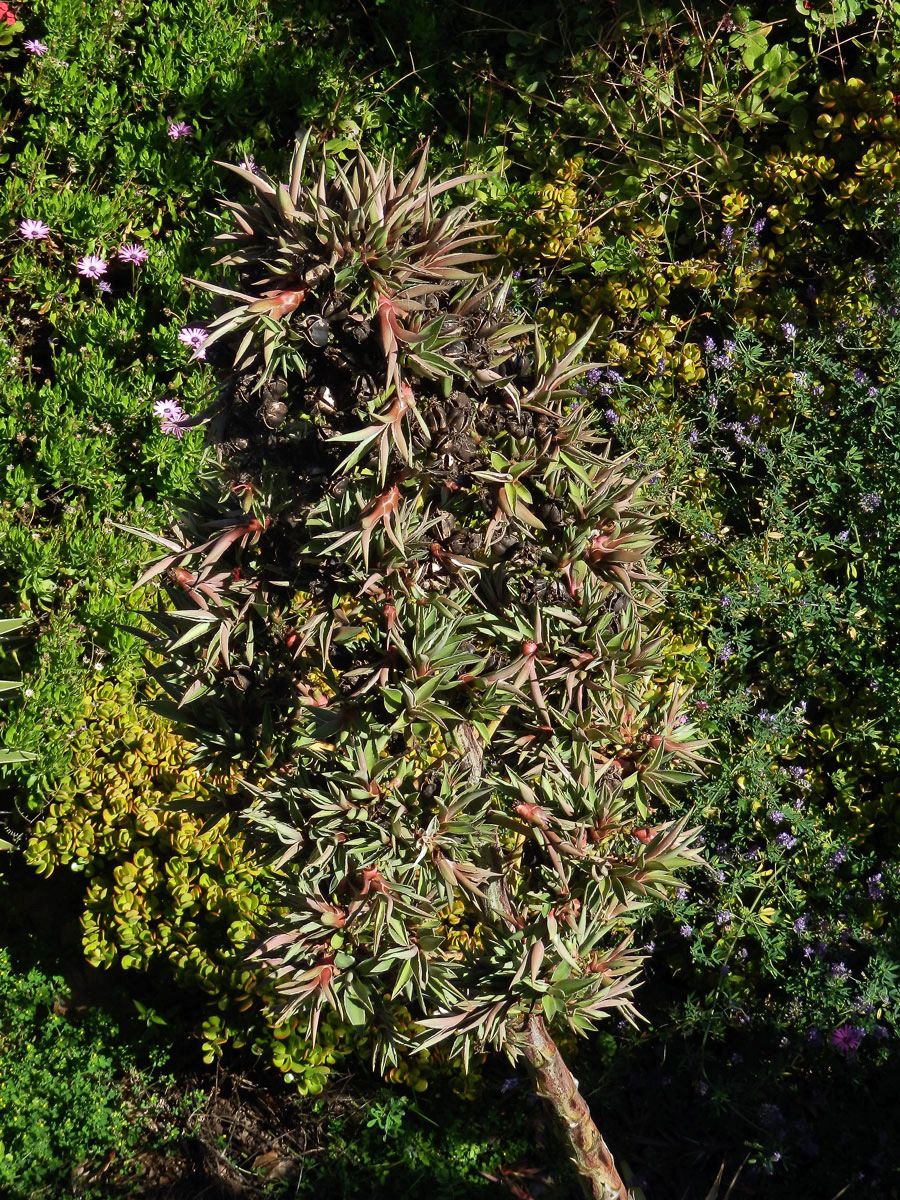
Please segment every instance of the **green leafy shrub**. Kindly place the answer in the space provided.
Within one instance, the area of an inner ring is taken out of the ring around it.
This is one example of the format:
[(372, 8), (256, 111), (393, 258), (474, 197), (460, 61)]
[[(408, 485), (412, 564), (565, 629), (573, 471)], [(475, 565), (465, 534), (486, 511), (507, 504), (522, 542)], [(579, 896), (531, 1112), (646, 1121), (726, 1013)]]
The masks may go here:
[(143, 1129), (139, 1118), (125, 1105), (119, 1079), (134, 1067), (128, 1053), (120, 1048), (116, 1024), (99, 1012), (73, 1019), (65, 1015), (66, 991), (62, 978), (49, 977), (35, 967), (23, 975), (15, 969), (6, 950), (0, 947), (0, 1189), (13, 1200), (22, 1200), (66, 1185), (71, 1171), (85, 1160), (98, 1158), (109, 1151), (121, 1155), (136, 1145)]

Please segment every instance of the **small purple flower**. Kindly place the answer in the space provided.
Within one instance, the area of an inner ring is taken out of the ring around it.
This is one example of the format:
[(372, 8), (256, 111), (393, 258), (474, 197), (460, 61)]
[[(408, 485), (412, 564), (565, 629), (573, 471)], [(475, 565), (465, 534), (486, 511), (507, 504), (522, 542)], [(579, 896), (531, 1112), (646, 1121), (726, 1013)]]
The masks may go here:
[(829, 868), (833, 870), (837, 869), (846, 860), (848, 851), (846, 844), (834, 852), (830, 857), (828, 861)]
[(780, 825), (784, 823), (785, 819), (784, 812), (780, 810), (773, 810), (768, 814), (768, 818), (773, 824)]
[(866, 1032), (860, 1027), (854, 1026), (848, 1023), (834, 1029), (830, 1038), (830, 1044), (843, 1053), (851, 1053), (858, 1048)]
[(107, 280), (101, 280), (98, 285), (98, 290), (106, 294), (112, 294), (113, 290), (112, 286)]
[(87, 255), (79, 259), (77, 265), (77, 272), (85, 278), (98, 279), (105, 275), (107, 270), (107, 263), (102, 258), (92, 255)]
[(693, 428), (690, 433), (688, 437), (688, 443), (691, 445), (695, 445), (699, 440), (699, 433), (697, 429)]
[(787, 341), (791, 342), (795, 340), (797, 335), (797, 327), (791, 322), (786, 321), (781, 324), (781, 329), (784, 336)]
[(164, 399), (154, 403), (153, 408), (154, 415), (162, 420), (171, 421), (180, 421), (185, 419), (185, 415), (180, 405), (177, 401), (170, 399)]
[(853, 378), (856, 383), (860, 385), (863, 385), (867, 383), (867, 377), (864, 371), (858, 367), (853, 370)]
[(689, 894), (687, 888), (683, 887), (678, 887), (675, 894), (678, 901), (687, 901)]
[(117, 252), (117, 256), (120, 261), (137, 266), (141, 265), (149, 257), (149, 253), (142, 245), (135, 243), (131, 243), (122, 245)]
[(45, 240), (49, 235), (50, 231), (49, 227), (43, 221), (32, 219), (24, 219), (19, 226), (19, 235), (26, 240)]
[(847, 978), (850, 974), (849, 968), (844, 962), (841, 961), (831, 964), (829, 971), (831, 977), (837, 980), (842, 980)]
[[(248, 155), (238, 164), (241, 169), (257, 174), (258, 168), (252, 155)], [(520, 271), (518, 273), (514, 272), (514, 277), (519, 277)]]
[(763, 215), (753, 223), (751, 227), (754, 234), (758, 237), (765, 229), (767, 225), (767, 218)]
[(733, 656), (734, 650), (733, 644), (730, 642), (725, 642), (718, 652), (718, 660), (723, 663), (727, 663), (729, 659)]
[(872, 399), (877, 398), (878, 394), (878, 389), (874, 386), (870, 386), (867, 390), (867, 398)]
[(798, 838), (785, 830), (777, 836), (775, 840), (777, 844), (787, 850), (791, 850), (798, 844)]
[(183, 411), (177, 401), (167, 399), (156, 402), (153, 407), (154, 414), (160, 419), (160, 428), (163, 433), (172, 435), (180, 440), (188, 428), (189, 418)]
[(715, 875), (717, 882), (722, 883), (726, 882), (726, 874), (724, 868), (720, 868), (715, 871)]
[(730, 249), (733, 247), (733, 243), (734, 227), (729, 224), (723, 227), (720, 244), (723, 248)]
[(664, 356), (657, 359), (655, 370), (655, 376), (658, 380), (664, 375), (666, 362)]
[(778, 1106), (772, 1103), (762, 1103), (758, 1111), (759, 1121), (766, 1129), (772, 1129), (784, 1124), (784, 1117), (782, 1112)]
[(848, 540), (850, 535), (848, 530), (841, 530), (837, 535), (836, 540), (843, 543)]
[(726, 595), (719, 597), (718, 602), (720, 607), (725, 608), (730, 607), (731, 601), (729, 597)]
[(715, 353), (717, 350), (717, 344), (711, 336), (707, 335), (704, 340), (703, 347), (704, 351), (707, 355)]
[(729, 926), (732, 920), (732, 913), (727, 910), (722, 910), (716, 914), (715, 919), (716, 923), (720, 928)]
[(807, 1033), (807, 1040), (810, 1045), (819, 1046), (823, 1044), (823, 1039), (819, 1030), (815, 1027), (810, 1027)]
[(886, 1040), (890, 1035), (890, 1031), (888, 1027), (880, 1024), (876, 1024), (873, 1030), (873, 1036), (880, 1040)]
[(882, 502), (881, 495), (871, 492), (863, 495), (860, 499), (860, 506), (864, 512), (871, 513), (881, 506)]
[(28, 39), (23, 44), (24, 48), (31, 54), (41, 57), (48, 52), (49, 47), (45, 44), (36, 39)]
[(885, 889), (882, 881), (882, 873), (879, 872), (868, 877), (867, 882), (867, 889), (869, 897), (873, 900), (879, 900), (884, 894)]
[(189, 124), (183, 121), (176, 122), (169, 120), (167, 132), (170, 139), (175, 140), (192, 136), (193, 132), (193, 127)]
[(610, 381), (614, 383), (622, 383), (624, 380), (624, 376), (619, 372), (613, 369), (607, 369), (607, 376)]
[(683, 938), (690, 939), (693, 935), (693, 927), (689, 924), (685, 923), (680, 926), (680, 933)]
[(808, 922), (808, 914), (802, 914), (793, 922), (793, 929), (796, 934), (801, 934), (807, 930)]
[(585, 373), (585, 380), (590, 386), (595, 386), (601, 382), (603, 377), (603, 372), (601, 368), (597, 367), (593, 367)]
[(207, 331), (201, 327), (194, 326), (192, 327), (182, 327), (178, 335), (178, 340), (193, 349), (192, 359), (206, 359), (204, 346), (207, 336)]
[(616, 411), (610, 408), (605, 411), (604, 415), (607, 421), (611, 424), (616, 424), (619, 422), (620, 418)]

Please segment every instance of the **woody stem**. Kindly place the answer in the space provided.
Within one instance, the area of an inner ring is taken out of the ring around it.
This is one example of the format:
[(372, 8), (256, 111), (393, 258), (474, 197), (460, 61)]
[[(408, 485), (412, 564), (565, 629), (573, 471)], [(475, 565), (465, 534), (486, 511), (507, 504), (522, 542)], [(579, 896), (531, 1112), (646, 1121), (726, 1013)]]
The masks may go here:
[(593, 1120), (588, 1105), (578, 1090), (578, 1083), (570, 1071), (539, 1013), (531, 1013), (524, 1028), (521, 1046), (539, 1093), (550, 1105), (572, 1161), (581, 1176), (583, 1193), (588, 1200), (628, 1200), (628, 1192), (615, 1166), (614, 1160)]

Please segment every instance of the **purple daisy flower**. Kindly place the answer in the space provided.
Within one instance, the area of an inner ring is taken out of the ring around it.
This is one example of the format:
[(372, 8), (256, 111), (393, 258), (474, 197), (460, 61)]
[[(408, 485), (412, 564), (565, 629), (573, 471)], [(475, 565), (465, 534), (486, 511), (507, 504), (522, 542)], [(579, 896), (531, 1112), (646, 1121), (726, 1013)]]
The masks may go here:
[(202, 327), (192, 326), (194, 327), (182, 327), (178, 335), (178, 340), (193, 350), (192, 359), (206, 359), (204, 346), (207, 336), (207, 331)]
[(192, 136), (193, 132), (193, 127), (189, 124), (183, 121), (174, 122), (170, 120), (168, 124), (168, 128), (167, 133), (170, 139), (175, 140)]
[(170, 399), (164, 399), (154, 403), (153, 408), (154, 414), (162, 420), (175, 421), (179, 421), (184, 419), (185, 415), (180, 405), (176, 400)]
[(38, 57), (45, 55), (48, 51), (49, 47), (36, 39), (28, 39), (23, 44), (24, 48), (30, 53)]
[(141, 265), (149, 256), (149, 252), (141, 245), (137, 243), (130, 243), (122, 245), (117, 252), (117, 256), (120, 261), (134, 265)]
[(48, 226), (43, 221), (32, 219), (24, 219), (19, 226), (19, 235), (26, 240), (45, 240), (49, 235), (50, 231)]
[(865, 1035), (865, 1031), (860, 1027), (854, 1026), (848, 1023), (834, 1029), (830, 1038), (830, 1044), (843, 1053), (850, 1053), (857, 1049)]
[(155, 403), (153, 407), (154, 414), (160, 419), (160, 428), (163, 433), (175, 436), (176, 438), (181, 439), (189, 426), (190, 420), (176, 400), (165, 399)]
[(87, 255), (79, 259), (77, 265), (77, 272), (85, 278), (98, 279), (105, 275), (107, 270), (107, 263), (100, 257), (93, 255)]

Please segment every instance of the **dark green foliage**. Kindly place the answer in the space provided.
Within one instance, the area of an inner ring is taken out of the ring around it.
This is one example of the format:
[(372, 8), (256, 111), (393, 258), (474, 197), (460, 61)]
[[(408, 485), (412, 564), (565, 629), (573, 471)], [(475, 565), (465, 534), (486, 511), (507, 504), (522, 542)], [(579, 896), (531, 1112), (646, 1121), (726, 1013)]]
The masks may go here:
[(110, 1150), (120, 1155), (136, 1144), (142, 1133), (141, 1126), (124, 1106), (120, 1078), (133, 1067), (128, 1051), (117, 1050), (118, 1031), (113, 1022), (102, 1014), (68, 1014), (67, 992), (62, 979), (48, 976), (36, 968), (19, 974), (5, 949), (0, 949), (0, 1190), (12, 1200), (27, 1200), (49, 1187), (64, 1188), (71, 1174), (84, 1160), (95, 1159)]

